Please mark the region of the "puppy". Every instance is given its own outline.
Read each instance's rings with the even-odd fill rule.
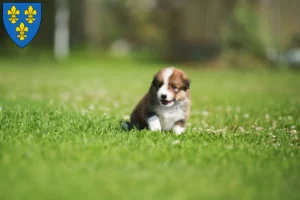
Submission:
[[[190,109],[190,81],[187,77],[184,72],[175,68],[171,67],[161,69],[154,77],[148,92],[141,100],[137,105],[131,114],[129,126],[134,127],[141,130],[147,128],[153,131],[172,131],[176,134],[180,134],[185,131],[186,124],[189,117]]]

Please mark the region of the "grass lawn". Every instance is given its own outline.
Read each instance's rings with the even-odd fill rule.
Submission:
[[[190,123],[186,133],[179,136],[168,133],[158,133],[147,131],[123,132],[118,121],[128,118],[132,109],[146,91],[155,72],[166,64],[139,63],[128,60],[77,59],[61,63],[42,61],[0,61],[0,200],[18,199],[22,200],[67,199],[179,199],[300,199],[300,143],[299,139],[300,119],[300,73],[292,71],[252,71],[212,70],[178,66],[185,70],[191,79],[192,107]]]

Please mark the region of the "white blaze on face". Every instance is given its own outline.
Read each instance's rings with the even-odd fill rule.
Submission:
[[[165,100],[169,101],[173,101],[174,97],[172,93],[168,90],[169,80],[170,77],[173,73],[174,69],[171,67],[166,69],[165,69],[163,73],[164,84],[161,87],[158,91],[157,94],[158,99],[162,99],[162,95],[166,95],[167,98]]]

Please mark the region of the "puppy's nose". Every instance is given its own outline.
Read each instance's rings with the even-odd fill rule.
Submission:
[[[167,97],[167,95],[163,94],[161,96],[162,99],[166,99]]]

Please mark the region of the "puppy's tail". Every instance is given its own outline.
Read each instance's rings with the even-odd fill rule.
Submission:
[[[123,130],[128,132],[129,131],[133,128],[132,124],[130,122],[126,121],[121,121],[121,126]]]

